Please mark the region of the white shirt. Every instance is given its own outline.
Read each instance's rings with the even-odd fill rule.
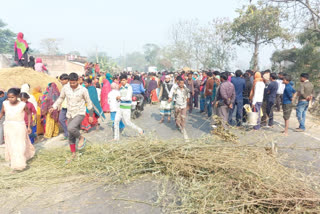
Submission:
[[[100,88],[96,88],[98,96],[98,100],[100,101],[101,99],[101,89]]]
[[[254,94],[252,104],[254,105],[259,102],[261,102],[262,104],[264,95],[265,84],[262,82],[257,82],[255,85]]]
[[[117,112],[120,108],[120,100],[119,102],[116,98],[121,95],[119,90],[113,90],[109,92],[108,97],[108,101],[110,108],[110,112]]]
[[[279,80],[279,79],[275,81],[278,83],[278,87],[277,94],[281,94],[280,95],[284,93],[285,87],[285,83],[284,85],[283,80]]]

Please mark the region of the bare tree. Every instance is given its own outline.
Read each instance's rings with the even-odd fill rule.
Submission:
[[[59,47],[62,40],[61,39],[51,38],[48,38],[41,40],[41,44],[40,42],[41,48],[46,54],[51,55],[55,55],[59,54],[59,49],[60,51]]]

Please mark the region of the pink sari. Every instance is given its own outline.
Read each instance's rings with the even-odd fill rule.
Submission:
[[[111,86],[108,80],[106,79],[104,79],[103,82],[103,86],[101,92],[101,105],[103,112],[110,112],[110,107],[108,101],[108,95],[111,90]]]

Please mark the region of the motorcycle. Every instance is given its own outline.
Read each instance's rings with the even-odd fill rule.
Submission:
[[[137,117],[141,116],[143,110],[144,110],[143,106],[143,102],[141,105],[142,99],[140,96],[135,95],[134,94],[132,98],[131,111],[131,118],[134,119],[139,118]]]

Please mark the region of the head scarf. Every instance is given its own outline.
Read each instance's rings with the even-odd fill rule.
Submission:
[[[35,100],[36,100],[39,107],[40,107],[41,103],[41,97],[42,95],[41,88],[42,87],[38,86],[37,87],[33,89],[32,94],[35,98]]]
[[[27,42],[22,38],[24,37],[23,33],[19,32],[17,35],[17,38],[14,45],[14,49],[17,53],[19,60],[22,58],[23,54],[27,51],[28,47],[28,46]]]
[[[37,58],[36,61],[36,63],[42,63],[42,59],[41,58]]]
[[[250,93],[250,100],[252,100],[254,95],[255,90],[255,86],[257,82],[263,82],[263,79],[261,78],[261,74],[260,72],[256,72],[254,76],[254,79],[253,86]]]
[[[30,94],[30,88],[28,84],[23,84],[21,87],[21,92],[27,93],[29,96],[30,97],[28,101],[33,104],[33,105],[35,108],[36,109],[38,104],[34,96]]]
[[[47,88],[42,98],[41,107],[41,115],[46,116],[49,112],[49,110],[53,105],[58,98],[59,98],[60,94],[59,90],[56,84],[52,82],[53,83],[49,83]],[[57,122],[58,122],[59,114],[60,113],[56,110],[54,110],[52,114],[51,112],[51,117]]]
[[[113,81],[112,79],[112,75],[109,73],[106,74],[106,79],[108,80],[111,85]]]

